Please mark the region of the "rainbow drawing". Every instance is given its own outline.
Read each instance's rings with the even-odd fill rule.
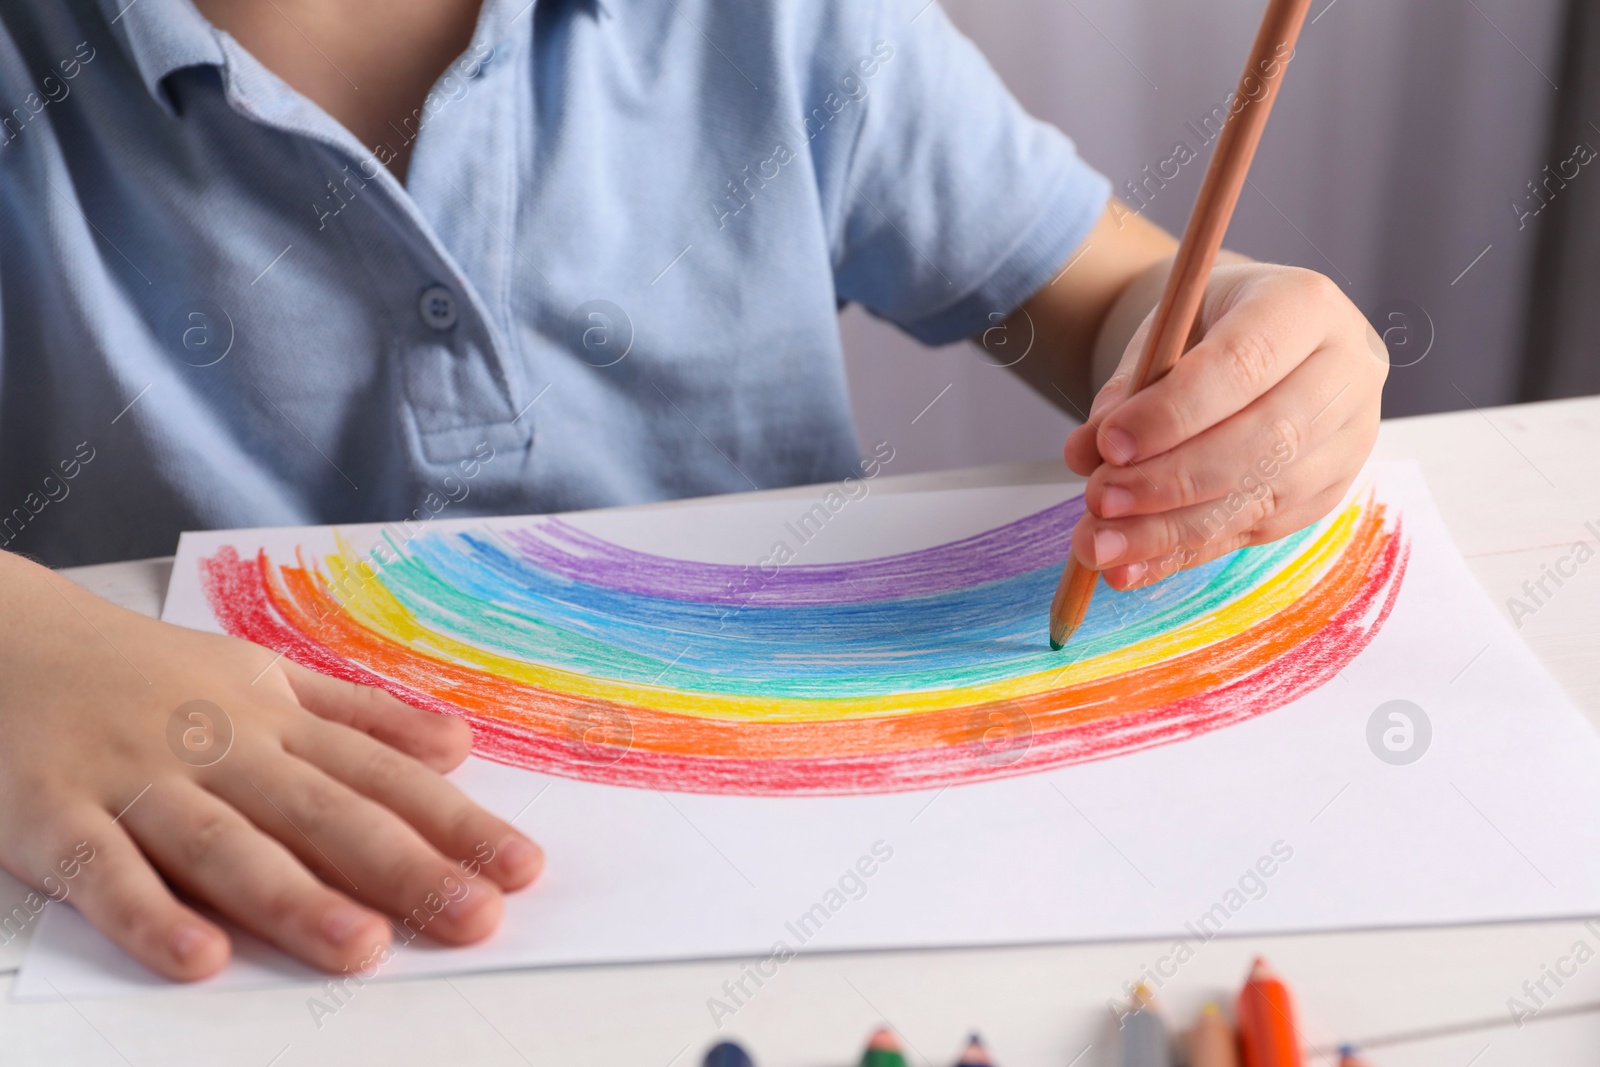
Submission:
[[[1069,650],[1053,654],[1046,644],[1046,610],[1082,501],[1080,497],[975,536],[923,550],[846,563],[745,567],[678,560],[622,548],[554,517],[508,526],[437,530],[362,557],[343,537],[321,561],[281,562],[226,546],[200,561],[202,587],[222,628],[324,672],[384,688],[415,705],[467,718],[484,756],[540,772],[627,787],[744,795],[856,794],[925,789],[1029,773],[1178,741],[1272,711],[1322,685],[1366,647],[1389,616],[1404,578],[1410,543],[1369,488],[1314,526],[1272,544],[1242,550],[1136,593],[1102,592]]]

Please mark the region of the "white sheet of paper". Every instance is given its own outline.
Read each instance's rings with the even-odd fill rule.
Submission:
[[[508,898],[503,928],[484,945],[444,951],[417,939],[380,970],[387,977],[531,966],[732,956],[766,958],[777,949],[802,952],[1162,937],[1195,947],[1209,936],[1547,918],[1600,912],[1600,739],[1478,587],[1442,525],[1416,467],[1387,463],[1371,469],[1381,499],[1401,509],[1414,550],[1395,609],[1380,634],[1336,679],[1283,708],[1209,734],[1115,758],[1005,780],[893,795],[758,798],[657,792],[550,777],[473,758],[453,777],[471,796],[531,834],[547,850],[547,870],[535,887]],[[859,559],[943,543],[1024,516],[1065,498],[1066,487],[1036,486],[868,496],[845,509],[803,562]],[[572,524],[618,543],[685,558],[741,563],[761,557],[776,527],[804,509],[789,501],[575,514]],[[13,993],[23,999],[144,992],[164,986],[65,907],[44,914]],[[196,561],[226,542],[290,559],[295,545],[333,549],[324,528],[185,534],[166,603],[166,620],[217,630],[196,578]],[[1424,708],[1433,733],[1424,757],[1405,766],[1386,764],[1368,747],[1368,717],[1393,698]],[[314,972],[243,936],[234,960],[209,986],[233,988],[316,978]],[[877,849],[870,878],[849,874]],[[358,546],[378,528],[343,528]]]

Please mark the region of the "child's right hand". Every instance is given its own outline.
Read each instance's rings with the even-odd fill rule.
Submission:
[[[223,930],[178,898],[166,883],[297,957],[329,971],[369,968],[385,957],[392,932],[386,914],[446,944],[474,942],[492,931],[502,914],[502,891],[524,887],[539,874],[543,853],[509,824],[481,809],[440,776],[466,758],[472,738],[466,723],[412,708],[382,692],[315,674],[248,642],[160,623],[105,602],[36,564],[0,551],[0,865],[47,896],[68,901],[131,955],[163,975],[186,980],[210,975],[224,964],[231,948]],[[204,767],[168,727],[177,708],[198,699],[223,709],[227,721],[194,727],[233,733],[225,755]]]

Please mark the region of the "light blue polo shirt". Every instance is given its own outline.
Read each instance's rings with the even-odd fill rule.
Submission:
[[[931,344],[975,335],[1047,282],[1095,223],[1110,190],[1058,131],[1025,115],[974,47],[927,0],[486,0],[471,46],[386,144],[365,145],[206,21],[187,0],[8,0],[0,10],[0,545],[63,565],[168,553],[183,529],[562,510],[838,479],[859,469],[837,327],[838,308],[853,301]],[[404,185],[381,161],[414,141]]]

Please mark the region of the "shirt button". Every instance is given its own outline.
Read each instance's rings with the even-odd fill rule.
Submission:
[[[449,289],[441,285],[433,285],[422,291],[419,301],[419,313],[423,322],[433,329],[442,332],[454,327],[458,316],[455,298]]]

